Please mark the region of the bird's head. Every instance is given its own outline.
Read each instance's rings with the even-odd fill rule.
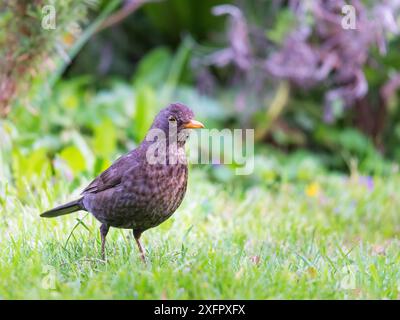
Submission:
[[[160,111],[156,117],[150,129],[157,129],[162,130],[169,139],[177,139],[178,144],[184,143],[188,136],[188,129],[204,128],[204,125],[200,122],[194,119],[194,115],[193,111],[183,104],[179,103],[173,103],[168,106]]]

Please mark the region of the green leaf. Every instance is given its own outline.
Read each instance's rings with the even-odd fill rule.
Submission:
[[[39,182],[43,181],[49,177],[51,172],[51,166],[45,150],[44,148],[40,148],[33,151],[26,155],[21,153],[20,151],[16,149],[13,151],[12,158],[13,158],[12,165],[14,178],[16,179],[16,184],[18,189],[22,194],[26,194],[26,182],[30,185],[35,181],[35,186]],[[38,180],[34,178],[41,178]]]
[[[266,31],[266,34],[269,39],[279,44],[280,44],[287,38],[287,34],[292,31],[295,25],[296,19],[296,18],[292,11],[288,9],[279,12],[273,29]]]
[[[143,86],[138,89],[136,96],[136,109],[135,118],[136,138],[139,143],[145,136],[147,132],[151,125],[153,119],[156,114],[156,108],[157,104],[155,94],[151,87]]]
[[[143,58],[141,60],[137,68],[133,81],[135,86],[147,85],[155,87],[162,84],[165,80],[172,60],[172,56],[170,51],[164,47],[160,47],[151,51]]]
[[[80,173],[86,169],[86,163],[84,158],[80,151],[76,146],[72,145],[67,147],[62,150],[60,154],[60,158],[64,160],[71,169],[72,170],[74,174]]]
[[[94,149],[96,154],[106,159],[111,157],[116,150],[117,138],[117,134],[115,126],[112,121],[108,119],[104,119],[99,125],[95,126],[94,131],[94,139],[93,143]]]

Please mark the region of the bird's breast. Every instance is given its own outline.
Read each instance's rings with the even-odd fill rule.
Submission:
[[[149,169],[146,181],[147,187],[151,196],[148,203],[151,208],[150,209],[160,210],[167,215],[177,209],[182,200],[186,190],[187,180],[187,166],[182,164],[174,164],[172,165],[159,165]]]
[[[148,165],[144,167],[140,177],[132,177],[132,180],[126,183],[124,192],[126,201],[126,211],[130,217],[128,220],[132,220],[136,225],[140,224],[142,229],[146,229],[157,225],[164,221],[174,213],[181,203],[184,197],[186,191],[188,171],[187,166],[183,164],[165,165]]]

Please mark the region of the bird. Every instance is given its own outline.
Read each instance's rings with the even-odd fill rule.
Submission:
[[[190,129],[200,129],[205,127],[202,123],[194,119],[194,112],[183,103],[172,103],[160,111],[155,118],[143,141],[134,149],[119,158],[107,169],[95,178],[83,191],[78,199],[56,207],[41,214],[40,217],[51,218],[72,213],[81,210],[89,212],[100,222],[101,250],[102,259],[106,260],[105,251],[106,237],[111,227],[132,230],[142,261],[146,263],[145,252],[140,240],[142,233],[147,230],[157,226],[168,219],[179,207],[186,193],[188,176],[188,168],[185,150],[185,144],[189,136]]]

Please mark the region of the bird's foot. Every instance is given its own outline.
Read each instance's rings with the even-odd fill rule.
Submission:
[[[145,256],[144,253],[141,253],[140,256],[141,259],[144,264],[147,265],[147,261]]]

